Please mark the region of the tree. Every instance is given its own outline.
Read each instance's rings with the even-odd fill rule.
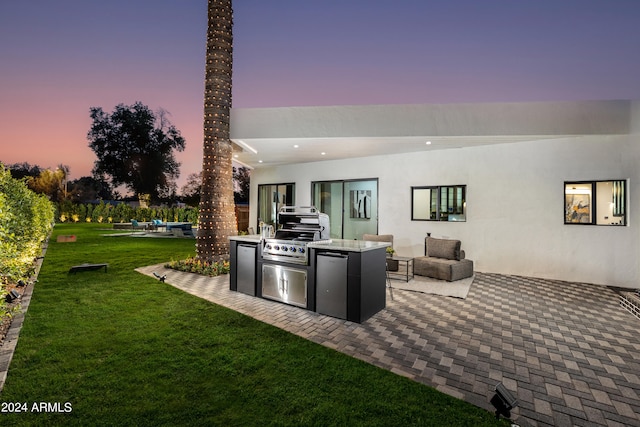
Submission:
[[[49,169],[43,169],[37,177],[29,177],[27,181],[28,187],[33,191],[37,193],[46,195],[51,201],[60,202],[64,200],[66,196],[66,181],[69,171],[69,167],[65,165],[60,165],[54,172]]]
[[[232,159],[232,147],[229,138],[229,114],[231,106],[232,70],[232,29],[233,21],[231,0],[208,0],[208,22],[205,79],[203,164],[201,198],[199,210],[199,223],[196,246],[198,258],[204,261],[217,261],[229,258],[229,236],[237,235],[233,186]]]
[[[202,173],[192,173],[187,177],[187,181],[181,190],[182,201],[188,205],[193,206],[197,206],[201,198]]]
[[[57,168],[55,173],[57,173],[61,178],[60,187],[61,185],[61,190],[63,193],[63,199],[67,199],[68,185],[68,179],[70,171],[70,167],[68,165],[60,164],[59,164]]]
[[[234,203],[248,203],[249,199],[250,183],[250,172],[248,168],[242,167],[239,168],[233,167]],[[196,206],[200,200],[201,196],[202,178],[202,172],[198,173],[192,173],[187,177],[187,181],[181,189],[181,200],[188,205],[192,206]]]
[[[14,179],[21,179],[27,177],[38,177],[42,170],[40,166],[36,165],[32,165],[26,162],[18,163],[6,165],[6,168],[10,171],[11,175]]]
[[[114,198],[112,190],[109,183],[104,181],[99,180],[93,177],[86,176],[69,182],[68,185],[68,193],[71,200],[77,203],[85,203],[101,199],[104,200],[111,200]]]
[[[250,187],[250,172],[248,168],[244,167],[237,168],[233,166],[233,173],[234,185],[236,189],[234,192],[234,198],[236,203],[248,203],[249,199]]]
[[[146,199],[157,200],[160,194],[166,193],[179,175],[179,165],[174,156],[173,150],[184,151],[185,141],[178,130],[170,122],[167,117],[168,113],[161,109],[155,113],[139,101],[130,106],[120,104],[116,106],[112,114],[105,113],[101,107],[92,107],[89,112],[93,122],[87,136],[90,147],[99,159],[94,163],[93,173],[96,178],[106,180],[108,176],[113,187],[124,185],[130,190],[137,194],[140,200]]]

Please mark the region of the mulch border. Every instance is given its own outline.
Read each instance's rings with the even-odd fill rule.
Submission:
[[[5,336],[0,344],[0,393],[5,383],[12,358],[18,342],[19,335],[21,330],[25,315],[29,306],[34,287],[37,280],[48,244],[46,241],[43,245],[41,256],[35,260],[35,270],[34,274],[29,280],[28,285],[23,288],[22,295],[20,301],[20,309],[13,316],[9,327]]]

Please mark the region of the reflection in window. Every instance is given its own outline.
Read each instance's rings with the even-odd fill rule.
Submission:
[[[565,224],[610,225],[626,225],[626,180],[616,180],[612,181],[592,181],[564,182],[565,204]]]
[[[284,206],[291,206],[295,205],[295,183],[285,183],[283,184],[262,184],[258,186],[258,221],[257,228],[259,225],[260,221],[272,225],[277,229],[277,214],[280,208]]]
[[[454,221],[466,221],[466,186],[461,185],[455,186],[436,186],[412,187],[412,220]]]

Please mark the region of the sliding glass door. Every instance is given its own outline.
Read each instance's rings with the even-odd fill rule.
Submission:
[[[277,214],[281,207],[286,206],[295,206],[295,183],[284,183],[282,184],[263,184],[258,186],[258,222],[255,227],[259,226],[260,221],[272,225],[277,229]]]
[[[363,234],[377,234],[378,230],[378,179],[369,179],[367,180],[349,180],[316,182],[312,182],[312,199],[315,207],[330,217],[331,238],[356,239],[361,239]]]

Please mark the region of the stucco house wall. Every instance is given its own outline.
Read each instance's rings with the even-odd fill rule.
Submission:
[[[257,188],[259,184],[295,182],[297,205],[311,204],[311,181],[371,178],[379,179],[379,234],[394,234],[394,245],[399,254],[405,256],[423,255],[423,239],[428,231],[434,236],[460,239],[468,258],[474,259],[476,271],[528,276],[633,288],[640,287],[640,242],[638,228],[640,221],[640,133],[640,107],[635,101],[630,108],[630,132],[622,135],[569,136],[553,139],[487,145],[425,152],[355,158],[253,169],[251,176],[251,206],[257,206]],[[628,179],[628,226],[564,225],[564,181],[608,180]],[[411,185],[467,185],[467,221],[462,222],[411,221]],[[256,222],[257,209],[251,209],[250,225]]]

